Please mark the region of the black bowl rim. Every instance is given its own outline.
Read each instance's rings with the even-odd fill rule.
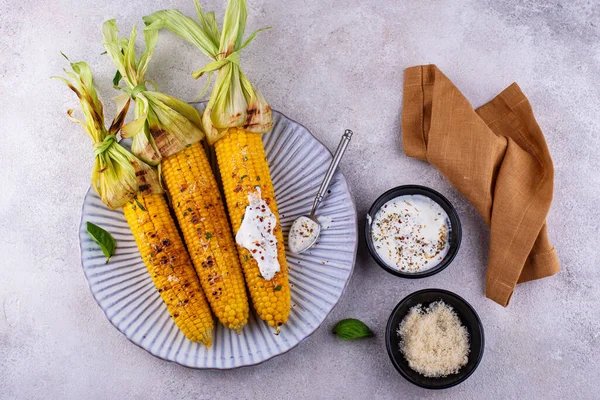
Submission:
[[[391,313],[386,326],[386,350],[391,361],[396,370],[408,381],[422,388],[435,390],[446,389],[457,385],[469,378],[478,367],[483,357],[485,346],[485,338],[484,327],[478,314],[469,302],[457,294],[447,290],[435,288],[429,288],[416,291],[408,295],[404,298],[396,305]],[[440,386],[432,386],[415,382],[400,366],[393,355],[391,347],[392,321],[394,317],[402,306],[412,298],[423,293],[440,293],[454,298],[458,301],[464,303],[473,313],[481,334],[481,341],[480,352],[477,360],[471,369],[463,376],[452,383]]]
[[[371,235],[371,224],[365,222],[365,229],[364,231],[367,247],[371,256],[380,267],[390,274],[400,277],[410,279],[418,279],[428,277],[437,274],[449,266],[455,258],[459,251],[462,239],[462,227],[460,218],[455,208],[447,198],[435,190],[424,186],[411,184],[398,186],[388,190],[378,197],[372,204],[367,214],[372,220],[379,209],[374,207],[381,199],[395,192],[400,191],[416,189],[431,193],[443,201],[456,221],[456,226],[452,225],[452,229],[457,231],[457,240],[451,244],[450,250],[451,254],[446,262],[442,262],[436,266],[420,273],[406,273],[393,269],[384,262],[375,251]],[[434,201],[439,204],[436,198],[429,197]]]

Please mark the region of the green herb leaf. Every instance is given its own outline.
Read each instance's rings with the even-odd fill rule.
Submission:
[[[116,246],[116,242],[112,235],[108,232],[102,228],[90,222],[87,222],[86,225],[88,233],[94,242],[98,244],[103,253],[107,258],[106,262],[108,263],[109,259],[114,253]]]
[[[135,200],[138,207],[144,212],[146,212],[147,211],[143,205],[136,199],[137,200]]]
[[[340,339],[345,340],[351,340],[365,337],[369,337],[374,335],[367,325],[360,320],[350,318],[352,319],[345,319],[338,322],[333,329],[332,332],[337,335]]]
[[[120,81],[122,78],[121,72],[117,70],[114,77],[113,76],[113,81],[112,81],[114,86],[118,86]]]
[[[244,176],[241,176],[239,181],[240,183],[244,180],[243,179],[247,177],[247,175],[242,175]]]
[[[280,291],[282,289],[281,285],[277,285],[274,289],[274,291]]]
[[[212,238],[212,234],[208,232],[207,232],[205,236],[206,238],[207,239],[208,239]]]
[[[244,257],[243,255],[244,261],[248,261],[249,257],[248,259],[248,255],[244,255]]]
[[[258,177],[257,175],[257,179],[255,180],[260,181],[261,180],[259,175]]]

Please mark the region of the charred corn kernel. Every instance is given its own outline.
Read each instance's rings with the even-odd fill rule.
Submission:
[[[215,147],[222,182],[233,232],[237,232],[240,227],[246,208],[249,203],[248,193],[256,192],[256,186],[260,187],[262,197],[278,220],[274,232],[277,239],[277,247],[280,270],[271,280],[266,280],[262,277],[257,263],[248,250],[238,245],[238,251],[247,286],[255,309],[261,319],[267,321],[269,325],[277,328],[287,322],[290,311],[290,287],[288,279],[288,270],[283,239],[273,185],[271,179],[265,152],[262,142],[261,135],[247,132],[241,129],[231,128],[227,135],[216,142]]]
[[[162,171],[168,192],[188,249],[205,294],[214,313],[222,324],[239,333],[248,320],[249,307],[242,270],[240,266],[236,248],[219,190],[202,144],[198,142],[163,160]]]
[[[190,259],[172,218],[166,200],[162,194],[141,195],[140,194],[123,207],[124,214],[133,234],[140,253],[153,281],[176,324],[189,340],[202,343],[208,348],[212,343],[212,332],[214,324],[210,309],[199,282]]]

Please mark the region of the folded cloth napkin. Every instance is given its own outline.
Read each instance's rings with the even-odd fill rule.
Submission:
[[[403,146],[408,156],[424,160],[435,166],[476,208],[490,227],[490,246],[486,285],[486,296],[503,306],[507,306],[516,284],[553,275],[560,270],[558,258],[549,240],[545,221],[551,203],[553,191],[553,164],[542,132],[535,119],[529,102],[515,82],[486,104],[475,110],[453,83],[434,65],[409,67],[405,72],[404,97],[402,116]]]

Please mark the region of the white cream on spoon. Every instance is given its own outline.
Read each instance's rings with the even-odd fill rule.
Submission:
[[[315,242],[319,235],[320,231],[320,224],[305,216],[301,216],[292,223],[288,237],[288,246],[291,252],[295,254],[298,254],[311,246]]]

